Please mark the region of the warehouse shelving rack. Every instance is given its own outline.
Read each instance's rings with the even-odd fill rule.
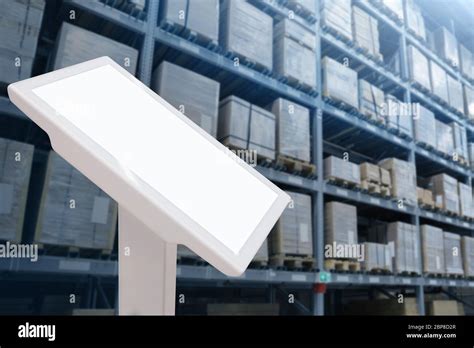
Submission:
[[[474,173],[469,169],[429,151],[378,126],[325,102],[320,92],[309,94],[295,88],[268,74],[263,74],[243,64],[236,68],[231,60],[217,49],[210,49],[168,32],[158,26],[159,0],[148,0],[147,20],[140,20],[98,1],[64,0],[64,6],[79,9],[116,25],[130,30],[143,37],[139,66],[139,78],[146,84],[150,86],[156,48],[166,46],[231,75],[238,77],[278,95],[310,108],[312,112],[312,146],[313,160],[317,167],[317,176],[313,180],[267,167],[258,166],[257,170],[276,183],[311,194],[313,201],[313,229],[314,255],[320,270],[313,272],[303,272],[268,269],[248,269],[242,277],[228,278],[208,265],[178,265],[177,274],[179,283],[230,284],[244,286],[250,284],[267,284],[270,288],[276,284],[283,284],[290,288],[306,288],[312,292],[314,284],[321,282],[324,244],[324,200],[328,197],[346,201],[352,204],[373,207],[405,215],[413,224],[420,225],[420,219],[457,229],[473,236],[474,223],[461,219],[407,205],[402,207],[397,202],[329,184],[323,179],[323,158],[325,147],[323,136],[324,119],[331,117],[339,123],[356,129],[391,147],[399,149],[406,154],[406,160],[415,162],[417,155],[462,179],[471,186],[474,179]],[[318,7],[315,17],[305,18],[295,15],[295,20],[316,32],[316,47],[317,87],[321,88],[321,68],[322,42],[334,48],[350,59],[358,61],[385,80],[401,89],[405,102],[410,102],[413,96],[447,119],[465,125],[470,139],[474,139],[474,126],[454,113],[446,109],[411,85],[407,77],[407,43],[412,44],[465,84],[472,86],[471,83],[408,32],[405,25],[398,25],[369,1],[353,0],[353,4],[357,5],[396,32],[400,38],[401,60],[401,76],[395,74],[383,66],[367,58],[360,52],[321,29]],[[80,259],[51,256],[43,256],[34,264],[22,259],[0,259],[0,272],[22,276],[30,276],[36,274],[55,276],[98,277],[111,280],[118,275],[117,262],[110,260]],[[375,286],[393,288],[407,288],[415,291],[420,313],[424,315],[424,287],[474,287],[473,280],[415,277],[404,277],[393,275],[348,274],[332,273],[328,283],[329,288],[354,286],[365,287]],[[294,14],[279,0],[250,0],[250,2],[275,18],[281,18]],[[4,97],[0,97],[0,114],[10,116],[13,121],[27,119]],[[324,315],[324,294],[314,291],[312,308],[309,312],[315,315]]]

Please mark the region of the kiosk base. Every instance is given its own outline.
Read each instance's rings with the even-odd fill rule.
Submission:
[[[148,229],[144,224],[123,208],[119,207],[119,315],[175,315],[176,267],[177,245],[168,243],[162,240],[153,232]]]

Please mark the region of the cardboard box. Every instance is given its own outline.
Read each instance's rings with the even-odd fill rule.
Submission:
[[[453,131],[452,127],[440,121],[435,120],[436,132],[436,146],[438,150],[452,157],[454,150],[454,138]]]
[[[247,149],[256,151],[257,155],[271,160],[275,160],[275,136],[276,122],[275,115],[270,112],[234,96],[229,96],[220,102],[219,107],[218,140],[222,142],[227,146],[239,149]]]
[[[464,95],[463,93],[464,99],[464,107],[465,111],[464,112],[467,117],[472,120],[474,120],[474,90],[466,85],[463,86]]]
[[[162,11],[160,11],[162,22],[175,24],[211,41],[217,43],[219,36],[219,0],[202,0],[198,1],[186,0],[165,0],[163,3]]]
[[[423,272],[433,274],[444,274],[446,270],[445,266],[444,257],[444,240],[443,229],[428,225],[420,225],[422,245],[423,261]]]
[[[344,160],[334,156],[331,156],[324,159],[324,179],[334,179],[346,182],[353,185],[360,186],[360,170],[359,165]]]
[[[272,17],[261,11],[249,3],[244,1],[225,0],[222,4],[220,15],[220,26],[219,41],[221,45],[226,51],[249,60],[266,68],[271,71],[273,68],[273,21]]]
[[[393,255],[392,255],[390,246],[385,244],[373,243],[369,242],[365,242],[364,245],[365,252],[364,253],[365,258],[361,264],[363,269],[368,271],[377,270],[383,270],[389,272],[393,271],[392,259]]]
[[[118,209],[116,203],[105,193],[96,186],[92,182],[54,152],[50,152],[47,163],[47,167],[34,239],[35,242],[50,245],[71,246],[80,248],[97,249],[108,251],[112,250],[116,234],[117,216]]]
[[[447,74],[445,70],[440,66],[436,63],[431,60],[429,61],[430,73],[431,91],[437,96],[443,100],[444,102],[449,103],[448,85],[447,78]]]
[[[464,104],[463,91],[461,82],[454,78],[449,74],[447,74],[448,89],[449,97],[449,105],[459,112],[463,114],[464,114]]]
[[[391,180],[391,176],[389,171],[383,168],[380,168],[380,172],[381,184],[385,186],[391,187],[392,185]]]
[[[360,79],[358,80],[359,106],[359,111],[364,115],[369,117],[374,120],[381,121],[379,122],[384,123],[385,118],[383,108],[385,101],[385,95],[383,91],[371,84],[364,80]]]
[[[442,205],[442,209],[448,212],[459,214],[459,204],[458,187],[458,183],[456,179],[444,173],[433,176],[429,179],[432,186],[434,196],[436,201],[440,201]]]
[[[404,134],[410,138],[414,137],[413,136],[413,117],[411,114],[407,114],[402,107],[402,102],[392,95],[386,94],[385,98],[386,102],[386,108],[385,117],[387,125],[390,128],[395,129],[399,132]]]
[[[465,76],[471,79],[474,79],[474,58],[472,52],[466,48],[466,47],[461,44],[459,44],[459,49],[460,67],[461,73]]]
[[[359,108],[358,103],[358,83],[357,72],[334,60],[328,57],[324,57],[322,61],[323,77],[323,96],[328,97],[336,101],[345,103],[357,109]]]
[[[473,277],[474,275],[474,237],[462,236],[461,239],[461,243],[463,262],[464,273],[466,277]]]
[[[33,161],[34,147],[31,145],[11,140],[0,138],[0,237],[0,241],[20,242],[22,238],[24,219],[28,192],[29,184]]]
[[[379,60],[383,60],[383,56],[380,52],[379,36],[378,25],[378,21],[360,8],[356,6],[352,6],[352,25],[354,41],[361,47],[367,50],[370,55],[379,59]]]
[[[414,0],[406,0],[406,22],[409,30],[412,32],[418,37],[425,41],[426,41],[426,31],[423,17],[419,5],[415,4]]]
[[[453,136],[454,152],[458,157],[459,158],[466,160],[468,159],[467,138],[466,129],[465,127],[456,122],[451,122],[450,125],[453,131]]]
[[[435,48],[439,56],[450,63],[452,65],[456,67],[460,66],[458,51],[458,44],[455,36],[449,31],[444,27],[439,27],[433,32]]]
[[[356,206],[351,205],[339,202],[327,202],[325,205],[325,245],[336,243],[342,245],[353,245],[358,243],[357,211]]]
[[[285,254],[307,256],[313,256],[312,210],[311,197],[309,195],[286,191],[292,199],[292,204],[285,210],[273,229],[270,235],[270,245],[272,255]]]
[[[376,183],[380,183],[380,170],[379,166],[368,162],[365,162],[360,164],[360,172],[361,180],[365,180]]]
[[[133,75],[136,73],[138,61],[138,51],[134,48],[90,31],[84,29],[66,22],[63,22],[58,36],[55,48],[55,54],[53,68],[55,70],[73,65],[104,56],[108,56]]]
[[[460,215],[466,217],[470,218],[474,218],[474,211],[473,192],[471,186],[468,185],[460,182],[458,182],[459,209]]]
[[[389,170],[391,175],[391,190],[392,196],[404,200],[407,204],[415,206],[417,202],[416,187],[416,172],[414,164],[409,162],[394,158],[389,158],[379,162],[378,165],[384,169]]]
[[[310,114],[310,110],[291,101],[282,98],[278,98],[273,103],[271,109],[276,119],[276,149],[279,155],[287,156],[296,159],[306,162],[311,162],[311,157]]]
[[[444,232],[444,256],[445,260],[446,274],[464,275],[463,263],[461,243],[461,235],[447,232]]]
[[[220,91],[220,84],[213,80],[177,65],[164,61],[154,70],[152,81],[152,89],[168,102],[211,135],[216,137],[219,99]]]
[[[330,28],[346,38],[347,40],[353,40],[352,31],[351,1],[352,0],[340,0],[336,1],[330,0],[323,0],[320,2],[321,16],[321,21],[323,25]]]
[[[387,241],[389,245],[393,245],[394,254],[393,263],[394,273],[399,274],[404,272],[420,274],[420,266],[419,245],[418,232],[416,227],[417,226],[401,222],[392,222],[387,225]]]
[[[431,86],[429,66],[429,62],[426,56],[422,53],[415,47],[411,45],[408,45],[408,60],[410,80],[417,83],[429,91],[431,91]]]
[[[430,146],[433,148],[437,148],[436,137],[436,125],[434,113],[429,110],[421,105],[419,105],[419,117],[413,119],[414,130],[415,140],[420,143]]]
[[[426,314],[431,316],[438,315],[446,316],[453,315],[464,315],[464,311],[463,311],[462,307],[459,307],[457,301],[451,300],[434,300],[426,302]]]

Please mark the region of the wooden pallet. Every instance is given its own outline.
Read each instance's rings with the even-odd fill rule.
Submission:
[[[391,187],[384,185],[380,185],[380,192],[381,196],[387,198],[391,197]]]
[[[462,279],[464,278],[464,274],[452,274],[448,273],[445,275],[447,278],[454,279]]]
[[[213,51],[217,51],[219,46],[217,40],[215,40],[190,29],[185,27],[179,23],[175,23],[166,19],[161,22],[160,27],[164,30],[170,33],[180,36],[193,43],[199,44],[199,45],[204,47]]]
[[[271,266],[278,268],[285,268],[295,270],[301,269],[306,270],[315,270],[315,260],[312,256],[304,255],[297,255],[279,254],[270,256],[269,262]]]
[[[376,183],[369,180],[364,180],[361,182],[361,186],[362,190],[366,191],[370,194],[377,195],[381,195],[381,190],[380,185]]]
[[[361,271],[361,267],[360,262],[351,260],[335,259],[326,259],[324,262],[325,269],[328,271],[339,272],[353,272],[351,273],[359,272]]]
[[[395,273],[399,276],[406,277],[418,277],[421,275],[417,272],[411,271],[403,271]]]
[[[284,167],[289,171],[302,174],[306,176],[312,176],[316,175],[316,166],[313,164],[286,156],[282,155],[277,156],[276,164]]]
[[[334,99],[331,97],[327,96],[323,96],[323,100],[327,103],[340,109],[352,114],[356,115],[360,115],[359,109],[351,105],[345,103],[345,102]]]
[[[354,47],[355,46],[355,42],[351,39],[353,38],[348,37],[344,34],[329,26],[323,24],[322,29],[324,31],[330,34],[336,38],[337,39],[344,42],[345,43],[350,47]]]
[[[373,268],[369,269],[364,269],[364,271],[370,274],[385,275],[391,274],[393,273],[392,270],[388,269],[380,268]]]
[[[356,183],[350,182],[347,181],[333,176],[331,176],[327,178],[328,183],[346,188],[355,189],[360,189],[360,185]]]
[[[429,278],[445,278],[446,276],[446,274],[445,273],[431,272],[424,272],[424,277]]]
[[[311,95],[315,95],[318,93],[316,87],[314,86],[309,85],[304,82],[297,79],[292,76],[288,75],[281,75],[279,79],[277,79],[281,82],[291,86],[296,89],[304,92]]]
[[[262,64],[258,62],[254,61],[235,52],[229,51],[225,53],[226,57],[233,60],[237,58],[239,59],[239,63],[242,65],[247,66],[247,67],[255,70],[267,76],[273,76],[273,72],[269,68]]]
[[[428,210],[435,210],[435,205],[433,201],[433,204],[429,204],[421,200],[418,200],[418,204],[421,209]]]
[[[75,246],[70,246],[58,245],[43,243],[38,243],[38,251],[40,255],[61,256],[65,256],[81,258],[102,259],[108,259],[112,257],[112,249],[105,249],[83,248]]]

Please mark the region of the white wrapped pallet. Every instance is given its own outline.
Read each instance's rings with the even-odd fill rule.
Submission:
[[[213,80],[177,65],[164,61],[154,70],[152,81],[152,89],[158,93],[165,100],[179,110],[208,133],[215,137],[217,132],[217,124],[220,84]]]
[[[460,215],[464,217],[473,218],[474,220],[474,211],[473,192],[472,187],[464,183],[458,182],[459,209]]]
[[[323,25],[330,28],[349,40],[353,40],[352,31],[351,1],[352,0],[340,0],[336,1],[330,0],[322,0],[320,4],[321,8],[321,21]]]
[[[417,37],[422,39],[422,40],[426,41],[426,31],[423,17],[420,9],[418,5],[412,0],[407,0],[406,3],[406,22],[409,30],[414,33]]]
[[[420,85],[429,91],[431,91],[431,85],[429,69],[429,62],[426,56],[422,53],[415,47],[409,44],[408,49],[408,60],[410,80]]]
[[[198,1],[188,0],[165,0],[161,11],[160,12],[162,16],[161,21],[167,23],[171,23],[187,29],[212,42],[217,43],[219,35],[219,0],[202,0]]]
[[[323,79],[323,96],[333,99],[333,100],[345,103],[353,107],[358,109],[358,81],[357,72],[338,62],[326,56],[322,59]]]
[[[474,58],[472,52],[461,44],[459,44],[460,69],[462,74],[469,78],[474,79]]]
[[[351,205],[339,202],[327,202],[325,205],[325,245],[331,245],[334,243],[342,245],[354,245],[358,243],[357,212],[356,206]]]
[[[310,113],[308,109],[288,100],[281,98],[277,98],[272,105],[272,112],[276,118],[276,149],[278,154],[307,162],[311,162],[311,153],[310,148],[311,144],[310,137]]]
[[[414,129],[414,133],[416,141],[424,144],[429,146],[433,148],[437,148],[436,139],[436,125],[434,113],[429,110],[421,105],[419,105],[419,117],[413,120]]]
[[[45,0],[32,0],[28,1],[20,0],[0,0],[0,6],[1,10],[0,19],[0,82],[10,83],[25,79],[30,77],[34,58],[35,57],[45,4]]]
[[[382,109],[385,115],[385,119],[388,127],[396,130],[404,135],[408,136],[409,138],[413,138],[413,123],[412,121],[413,117],[411,113],[408,113],[402,109],[402,102],[392,95],[386,93],[385,100],[385,108]]]
[[[34,147],[31,145],[11,140],[0,138],[0,236],[0,242],[5,241],[20,242],[22,237],[23,225],[27,199],[29,183],[33,160]]]
[[[396,15],[396,17],[401,21],[405,20],[404,19],[404,15],[403,4],[402,0],[382,0],[382,2],[392,13]]]
[[[415,164],[395,158],[388,158],[379,162],[378,165],[382,168],[390,171],[391,181],[391,192],[393,197],[404,200],[409,205],[417,205],[417,192],[416,173]]]
[[[225,0],[222,4],[220,14],[220,24],[219,41],[225,50],[266,68],[272,71],[273,65],[273,18],[245,1],[239,1]]]
[[[458,111],[464,114],[464,108],[463,91],[461,82],[454,78],[449,74],[447,74],[448,89],[449,99],[449,105]]]
[[[444,240],[443,229],[428,225],[420,225],[421,233],[422,246],[423,260],[423,273],[440,274],[445,274],[444,249]]]
[[[449,99],[447,79],[447,74],[445,70],[440,66],[436,63],[430,59],[429,63],[430,67],[430,73],[431,89],[433,93],[444,101],[444,102],[449,103]]]
[[[464,273],[465,277],[474,277],[474,237],[462,236],[461,241],[462,252],[463,262]]]
[[[274,68],[275,72],[287,78],[291,82],[295,82],[300,84],[309,89],[316,89],[316,84],[317,74],[315,60],[316,62],[316,55],[315,51],[309,49],[287,36],[282,35],[275,38],[274,45]]]
[[[293,204],[286,208],[282,215],[276,224],[270,236],[270,242],[272,255],[290,255],[313,256],[312,229],[312,215],[311,196],[294,192],[286,191],[290,196]]]
[[[444,27],[440,27],[433,31],[435,48],[438,54],[445,60],[455,67],[459,67],[458,43],[455,36]]]
[[[117,204],[106,194],[97,187],[93,183],[54,152],[50,152],[48,159],[47,167],[35,235],[35,242],[51,245],[69,246],[105,250],[112,250],[115,237],[117,214]]]
[[[384,119],[383,106],[385,102],[385,97],[384,92],[375,86],[362,79],[359,79],[358,89],[359,97],[359,111],[364,115],[369,117],[374,120],[378,121],[383,122]]]
[[[453,136],[454,152],[458,157],[463,159],[466,160],[468,159],[467,138],[466,128],[456,122],[452,122],[450,125],[453,130]]]
[[[138,58],[138,51],[134,48],[90,31],[84,29],[63,21],[56,43],[53,69],[55,70],[104,56],[108,56],[121,66],[132,74],[136,74]]]
[[[276,122],[274,114],[257,106],[251,104],[235,96],[229,96],[221,101],[219,105],[219,113],[218,132],[217,139],[225,145],[233,148],[255,150],[258,156],[273,160],[275,159],[275,136]]]
[[[361,47],[367,50],[370,55],[380,60],[384,60],[380,52],[379,34],[378,27],[378,21],[360,8],[356,6],[352,6],[352,25],[354,41]]]
[[[381,270],[391,272],[393,271],[392,258],[391,251],[389,246],[384,244],[365,242],[364,245],[365,252],[364,254],[365,258],[362,264],[362,268],[367,271],[377,270]]]
[[[387,225],[387,240],[389,245],[393,245],[394,255],[393,264],[394,272],[398,274],[406,272],[420,274],[419,242],[416,225],[413,225],[401,222],[392,222]]]
[[[330,156],[324,159],[324,178],[327,180],[336,180],[343,181],[356,186],[360,186],[360,170],[359,165],[342,159],[334,156]]]
[[[454,139],[453,130],[451,126],[447,125],[440,121],[435,120],[436,128],[436,139],[437,149],[442,152],[452,157],[454,150]]]
[[[457,234],[446,232],[444,232],[444,254],[445,262],[446,274],[463,275],[464,273],[462,260],[461,243],[461,236]]]
[[[474,120],[474,90],[465,84],[463,87],[464,93],[464,102],[465,114],[469,119]]]
[[[441,204],[443,210],[459,215],[459,202],[458,187],[458,183],[456,179],[448,175],[443,173],[430,177],[430,182],[436,203]]]

